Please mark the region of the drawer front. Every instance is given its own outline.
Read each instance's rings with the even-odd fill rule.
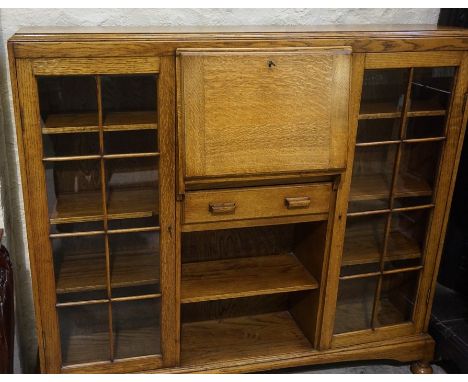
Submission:
[[[262,218],[282,217],[303,215],[328,214],[332,192],[332,183],[317,183],[308,185],[246,188],[242,189],[202,191],[189,192],[185,195],[184,210],[184,223],[187,224]]]
[[[340,47],[266,50],[178,50],[178,81],[179,149],[185,178],[212,177],[251,174],[272,174],[280,172],[310,172],[345,168],[346,162],[346,150],[348,135],[348,97],[350,74],[350,48]]]

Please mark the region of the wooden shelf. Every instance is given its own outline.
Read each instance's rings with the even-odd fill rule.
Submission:
[[[260,295],[315,289],[319,286],[317,281],[309,274],[294,255],[278,255],[222,260],[182,264],[181,303],[188,303]]]
[[[98,112],[94,113],[68,114],[53,114],[48,116],[42,129],[42,134],[53,134],[72,133],[95,132],[99,132],[99,125]]]
[[[140,130],[157,129],[157,111],[144,111],[142,112],[114,112],[106,114],[103,125],[104,125],[104,131],[115,131],[136,130]]]
[[[432,100],[426,101],[412,100],[410,108],[407,113],[408,117],[425,116],[444,116],[446,113],[446,109],[440,104]]]
[[[361,105],[360,112],[358,118],[359,120],[366,119],[374,119],[395,118],[399,118],[403,112],[397,110],[396,106],[394,102],[381,102],[379,103],[362,103]]]
[[[100,331],[92,334],[85,335],[81,334],[66,333],[66,339],[62,340],[62,348],[64,365],[74,365],[84,363],[100,361],[105,361],[109,359],[109,331]],[[125,358],[140,355],[148,354],[149,350],[156,355],[160,352],[160,332],[159,327],[152,326],[148,327],[143,326],[136,328],[121,330],[114,334],[114,350],[115,358]],[[159,341],[155,342],[156,338]]]
[[[94,113],[56,114],[49,115],[43,125],[42,132],[44,134],[82,133],[89,132],[99,132],[99,123],[98,112]],[[156,111],[144,111],[142,112],[115,112],[109,113],[104,117],[103,126],[103,131],[147,130],[150,129],[157,129],[157,115]]]
[[[301,354],[305,355],[315,351],[296,324],[288,311],[208,321],[186,323],[182,325],[181,342],[181,366],[186,366],[200,364],[206,364],[227,361],[234,361],[256,357],[270,357],[285,354],[297,356]]]
[[[106,278],[105,253],[82,256],[65,256],[57,271],[56,290],[59,294],[65,293],[89,291],[106,289]],[[116,254],[111,256],[111,284],[112,288],[117,288],[131,286],[153,285],[159,283],[159,259],[154,252],[145,252],[141,251],[134,253]]]
[[[391,174],[373,174],[375,175],[353,176],[350,195],[350,201],[366,201],[389,198],[391,183]],[[432,196],[432,190],[429,184],[424,179],[405,174],[400,174],[396,187],[395,197],[428,196]]]
[[[108,196],[108,219],[135,218],[149,217],[158,213],[159,209],[158,200],[158,194],[156,189],[149,187],[144,187],[140,188],[131,188],[111,189]],[[102,198],[100,190],[99,191],[86,192],[63,194],[58,196],[55,207],[50,213],[50,224],[81,222],[102,220],[104,217],[102,209]]]
[[[351,237],[350,231],[346,233],[345,246],[345,250],[343,254],[342,266],[349,266],[376,263],[380,262],[380,256],[383,244],[383,233],[381,238],[370,230],[363,229]],[[421,257],[421,251],[417,242],[405,236],[399,232],[390,232],[389,247],[384,261],[390,261],[412,259]]]

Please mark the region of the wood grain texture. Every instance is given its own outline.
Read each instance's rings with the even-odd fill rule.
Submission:
[[[331,197],[332,183],[316,183],[318,184],[267,187],[247,188],[229,190],[199,191],[187,192],[184,203],[184,213],[183,224],[212,222],[251,219],[308,215],[328,213]],[[235,203],[235,208],[232,212],[224,214],[212,214],[208,206],[223,203]],[[305,197],[310,199],[310,204],[302,208],[287,209],[286,198]]]
[[[180,74],[179,129],[183,129],[183,144],[185,176],[189,178],[198,177],[331,169],[343,168],[346,162],[347,122],[347,113],[350,61],[350,49],[316,49],[300,50],[291,49],[275,50],[191,51],[179,50]]]
[[[279,312],[266,314],[210,321],[204,321],[192,323],[186,323],[182,325],[182,351],[181,366],[193,363],[202,363],[206,364],[227,361],[231,361],[276,355],[282,355],[303,354],[311,351],[312,347],[308,341],[303,335],[288,312]]]
[[[117,60],[113,58],[103,59],[105,58],[95,59],[92,58],[82,59],[77,58],[73,59],[62,59],[64,58],[41,60],[35,60],[33,64],[33,69],[34,75],[62,75],[117,74],[132,74],[155,73],[159,72],[159,67],[160,59],[157,57],[130,57],[124,60]]]
[[[211,261],[206,262],[186,263],[182,265],[181,298],[181,303],[187,303],[260,295],[316,289],[318,285],[317,281],[309,274],[295,256],[290,254]]]

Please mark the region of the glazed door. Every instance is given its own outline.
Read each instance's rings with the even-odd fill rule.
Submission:
[[[332,347],[397,337],[424,331],[426,313],[431,299],[431,286],[443,236],[445,219],[462,127],[461,123],[467,84],[467,64],[462,53],[443,53],[401,54],[370,54],[366,56],[361,69],[362,92],[356,108],[354,161],[348,183],[343,187],[350,187],[341,265],[330,268],[340,270],[334,277],[339,278],[332,342]]]
[[[101,371],[104,367],[115,372],[147,369],[174,365],[174,296],[173,239],[174,215],[173,129],[172,122],[174,106],[171,77],[174,69],[173,58],[128,58],[124,60],[114,59],[50,59],[30,61],[18,60],[18,83],[22,113],[25,195],[29,232],[30,252],[39,300],[38,315],[42,329],[41,362],[44,371]]]

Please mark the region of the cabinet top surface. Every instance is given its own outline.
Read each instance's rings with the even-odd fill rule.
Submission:
[[[170,27],[160,26],[136,27],[28,27],[20,29],[9,41],[33,41],[84,40],[121,39],[176,39],[185,38],[189,39],[198,38],[238,38],[243,36],[263,38],[267,35],[271,37],[291,34],[314,38],[333,37],[351,37],[355,38],[370,37],[402,37],[406,36],[417,37],[468,37],[468,29],[418,24],[420,25],[345,25],[293,26],[174,26]]]

